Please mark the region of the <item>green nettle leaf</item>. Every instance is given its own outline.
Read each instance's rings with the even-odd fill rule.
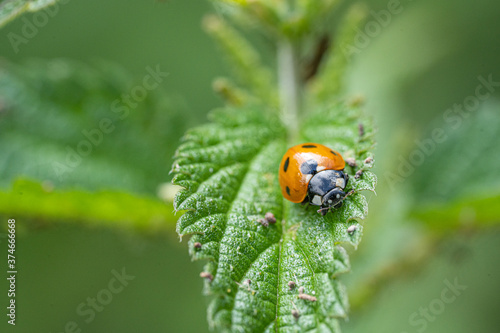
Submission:
[[[431,130],[441,129],[444,133],[442,142],[435,142],[429,135],[419,139],[420,144],[413,150],[425,155],[425,159],[412,176],[413,204],[414,209],[410,213],[410,217],[418,219],[434,230],[447,231],[462,226],[466,223],[473,223],[478,226],[494,225],[498,223],[498,209],[500,201],[500,156],[494,152],[500,144],[500,138],[497,133],[500,123],[498,116],[499,103],[493,99],[482,104],[475,113],[468,115],[452,126],[444,126],[439,122],[428,125]],[[481,140],[470,140],[475,137]]]
[[[0,185],[0,191],[11,186],[19,175],[42,182],[51,182],[57,190],[75,188],[96,191],[103,188],[130,191],[149,195],[155,194],[159,183],[165,181],[164,165],[171,164],[171,156],[176,148],[168,144],[182,136],[194,117],[185,114],[186,107],[183,99],[166,93],[161,85],[149,91],[144,99],[130,107],[124,103],[122,96],[130,93],[131,89],[142,82],[142,77],[134,78],[120,66],[100,61],[88,65],[65,59],[54,59],[50,61],[32,60],[17,64],[3,62],[0,67]],[[102,121],[107,119],[112,121],[111,130],[104,132],[101,127]],[[88,153],[79,151],[81,145],[91,146]]]
[[[425,156],[423,163],[416,168],[414,174],[411,178],[415,205],[420,212],[428,206],[446,204],[452,201],[461,201],[465,203],[476,198],[495,197],[500,194],[500,154],[494,153],[500,144],[500,138],[497,130],[500,126],[500,120],[498,114],[500,103],[494,100],[490,100],[480,105],[476,113],[466,114],[463,118],[456,116],[459,122],[452,125],[442,123],[441,119],[429,125],[428,135],[424,136],[418,140],[419,144],[412,150]],[[442,130],[444,139],[439,142],[434,141],[430,133],[436,130]],[[481,140],[470,140],[475,137]]]
[[[373,166],[373,159],[368,150],[373,146],[373,128],[369,121],[363,122],[364,131],[359,130],[361,113],[358,107],[339,103],[318,108],[317,112],[308,115],[301,128],[301,140],[322,143],[340,152],[357,165],[345,168],[350,177],[346,191],[353,191],[345,200],[342,207],[323,216],[316,211],[318,207],[290,203],[282,197],[278,180],[279,163],[289,145],[286,140],[286,130],[275,114],[261,106],[250,106],[215,110],[210,115],[212,122],[188,131],[176,153],[173,169],[175,176],[172,182],[183,187],[174,200],[175,210],[184,212],[176,225],[179,236],[190,235],[189,248],[192,259],[209,259],[202,276],[206,279],[205,293],[213,297],[208,312],[210,326],[222,331],[245,332],[272,332],[305,331],[339,332],[338,318],[346,317],[348,305],[345,289],[337,279],[337,275],[349,271],[350,265],[344,245],[357,247],[362,233],[362,226],[358,221],[367,215],[367,199],[358,191],[365,190],[375,191],[376,177],[369,169]],[[277,221],[268,225],[262,222],[267,212],[273,213]]]
[[[0,190],[0,216],[5,217],[14,216],[34,225],[50,224],[55,221],[62,223],[78,223],[90,226],[101,226],[132,230],[145,233],[155,233],[173,230],[175,219],[172,204],[167,203],[150,196],[134,194],[115,190],[103,190],[92,192],[79,189],[57,189],[48,181],[40,183],[29,179],[18,178],[8,190]]]
[[[0,27],[1,27],[16,17],[26,12],[34,12],[48,6],[53,5],[58,1],[56,0],[0,0]]]

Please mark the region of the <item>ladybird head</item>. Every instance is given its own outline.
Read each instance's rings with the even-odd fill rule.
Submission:
[[[340,207],[344,198],[345,198],[346,194],[341,188],[337,187],[333,188],[333,189],[323,196],[322,201],[322,206],[325,207],[330,207],[335,208]]]

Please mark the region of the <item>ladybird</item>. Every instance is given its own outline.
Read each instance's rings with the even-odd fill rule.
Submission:
[[[295,203],[309,203],[313,205],[322,207],[317,211],[324,215],[332,208],[339,208],[346,196],[344,190],[348,182],[348,175],[343,172],[346,163],[340,153],[320,144],[314,143],[305,143],[290,147],[283,157],[280,164],[279,175],[279,180],[283,196],[288,200]]]

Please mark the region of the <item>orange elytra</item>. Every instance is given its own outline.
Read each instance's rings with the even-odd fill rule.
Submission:
[[[347,185],[348,177],[343,171],[345,166],[345,162],[341,154],[326,146],[316,143],[302,143],[288,149],[281,161],[279,172],[279,180],[283,196],[288,200],[295,203],[303,203],[308,202],[313,205],[322,206],[320,212],[324,215],[331,208],[336,208],[340,207],[346,194],[343,191]]]

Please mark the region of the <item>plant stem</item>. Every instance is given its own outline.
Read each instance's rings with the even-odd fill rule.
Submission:
[[[278,79],[280,99],[280,108],[282,120],[288,130],[288,141],[293,143],[298,139],[299,133],[299,118],[302,100],[301,95],[301,85],[298,70],[298,47],[289,39],[283,38],[278,44],[277,60],[278,64]]]

